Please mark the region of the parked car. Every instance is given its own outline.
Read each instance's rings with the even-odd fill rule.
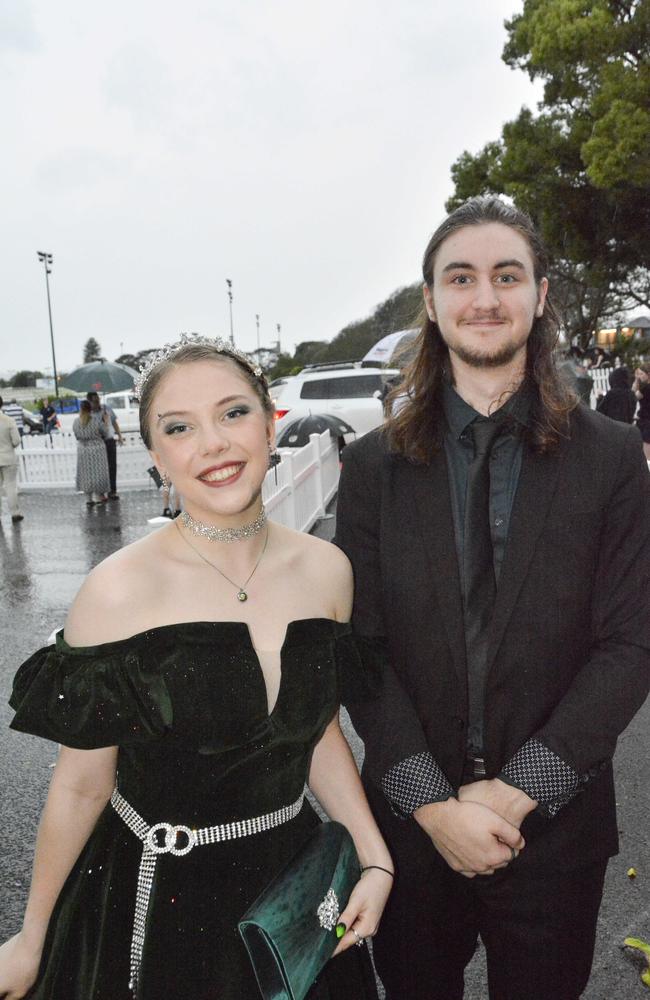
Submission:
[[[128,390],[120,392],[107,394],[104,398],[100,397],[101,401],[113,409],[122,432],[139,432],[140,427],[139,422],[139,403],[132,390]]]
[[[358,437],[383,423],[382,395],[385,382],[400,374],[397,369],[363,368],[353,364],[343,365],[333,365],[308,366],[301,373],[286,380],[285,384],[272,386],[271,395],[275,402],[279,432],[295,418],[309,414],[333,414],[340,417],[353,427]]]
[[[122,433],[139,432],[139,404],[131,389],[123,391],[100,396],[100,401],[113,409]],[[75,419],[79,413],[75,412],[67,413],[63,412],[59,417],[62,430],[70,432]],[[79,401],[86,397],[80,396]]]
[[[39,414],[27,409],[23,408],[22,412],[23,416],[23,433],[30,434],[38,434],[43,433],[43,422],[42,418]]]

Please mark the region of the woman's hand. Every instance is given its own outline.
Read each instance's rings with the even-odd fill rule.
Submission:
[[[333,955],[336,956],[351,946],[358,944],[361,939],[374,936],[377,932],[382,914],[392,888],[393,878],[385,872],[377,869],[368,869],[361,876],[354,888],[344,910],[340,915],[337,929],[344,925],[345,931]]]
[[[17,934],[0,947],[0,997],[4,1000],[18,1000],[25,996],[36,980],[40,963],[41,949],[35,948],[28,943],[21,932]]]

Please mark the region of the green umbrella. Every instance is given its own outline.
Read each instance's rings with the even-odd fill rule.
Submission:
[[[69,375],[65,376],[65,387],[76,392],[84,392],[95,391],[99,393],[114,392],[129,389],[133,387],[137,372],[125,365],[114,362],[100,360],[85,364],[73,370]]]

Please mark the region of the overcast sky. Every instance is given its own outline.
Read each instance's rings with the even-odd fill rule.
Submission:
[[[107,358],[162,344],[186,330],[229,335],[226,277],[233,280],[235,342],[245,350],[256,347],[255,313],[259,313],[262,346],[273,342],[280,322],[284,350],[305,339],[330,339],[348,322],[365,316],[396,288],[417,279],[421,254],[451,192],[450,166],[465,148],[475,152],[526,104],[532,108],[541,94],[522,72],[509,70],[499,59],[506,37],[502,21],[521,9],[521,0],[456,0],[444,4],[417,0],[213,0],[115,0],[101,5],[83,0],[0,0],[0,99],[2,150],[0,161],[0,370],[51,368],[44,274],[36,250],[54,253],[51,294],[58,369],[67,371],[81,362],[83,343],[94,335]]]

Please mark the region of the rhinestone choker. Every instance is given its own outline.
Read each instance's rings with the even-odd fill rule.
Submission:
[[[215,541],[229,543],[252,537],[259,533],[267,522],[266,511],[262,505],[259,515],[251,522],[238,528],[219,528],[213,525],[209,525],[195,519],[185,510],[179,518],[183,524],[193,535]]]

